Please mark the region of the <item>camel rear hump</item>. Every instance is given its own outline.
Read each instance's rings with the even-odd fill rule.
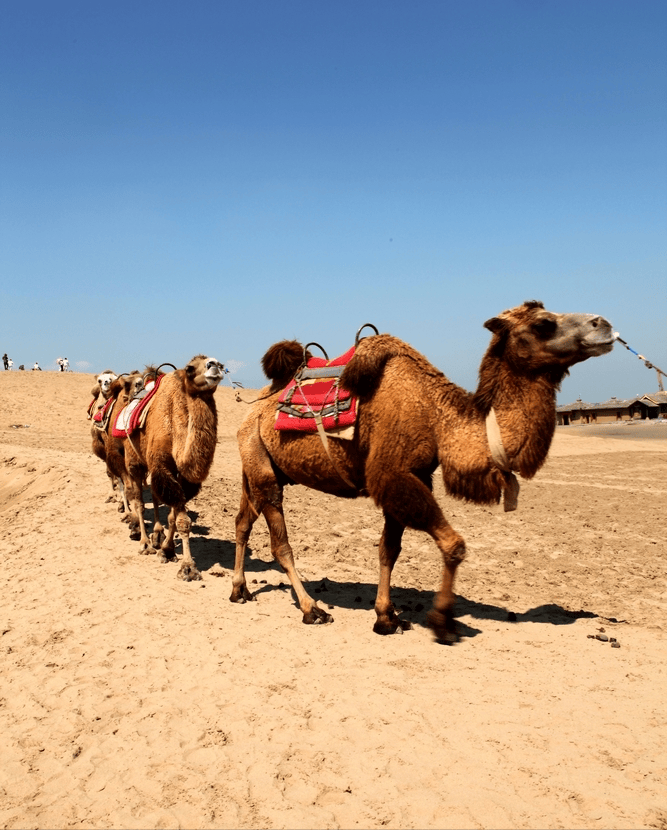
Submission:
[[[386,364],[394,357],[411,355],[415,353],[408,344],[389,334],[382,334],[362,339],[353,357],[347,365],[340,379],[340,386],[363,400],[371,397],[377,388],[383,375]]]

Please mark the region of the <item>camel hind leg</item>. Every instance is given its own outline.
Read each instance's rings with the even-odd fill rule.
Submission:
[[[379,546],[380,572],[375,607],[377,619],[373,628],[374,632],[383,635],[396,633],[411,628],[409,623],[398,618],[390,596],[392,572],[401,550],[401,543],[405,525],[385,513],[385,523]]]
[[[271,473],[267,472],[262,487],[253,487],[251,500],[249,481],[244,471],[242,496],[240,508],[236,520],[236,553],[232,592],[230,602],[244,602],[253,598],[247,589],[244,568],[244,561],[251,530],[260,512],[264,515],[269,530],[272,554],[287,575],[297,598],[305,624],[320,624],[333,622],[333,617],[321,609],[306,591],[295,567],[293,553],[289,544],[282,506],[282,489]]]
[[[293,553],[288,540],[282,505],[282,499],[277,505],[266,503],[262,511],[264,515],[269,529],[272,553],[289,578],[300,608],[303,613],[303,624],[321,624],[333,622],[333,617],[323,610],[317,604],[307,592],[295,568]]]

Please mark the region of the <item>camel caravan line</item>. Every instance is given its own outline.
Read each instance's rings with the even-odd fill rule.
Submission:
[[[504,501],[505,510],[516,509],[519,489],[516,474],[531,479],[546,461],[556,423],[556,391],[572,365],[613,350],[614,336],[610,323],[600,315],[552,313],[537,301],[528,301],[485,322],[492,339],[480,365],[478,386],[474,394],[461,389],[407,343],[365,324],[348,352],[331,361],[319,344],[285,340],[272,345],[261,360],[269,383],[253,402],[237,433],[242,467],[242,492],[236,523],[236,552],[230,601],[240,603],[252,600],[243,569],[252,527],[261,514],[268,525],[272,555],[290,579],[305,624],[332,623],[333,619],[308,593],[297,571],[283,515],[283,487],[298,484],[341,498],[370,497],[383,512],[384,527],[379,543],[379,574],[373,630],[380,635],[400,632],[412,626],[400,618],[391,600],[391,578],[406,527],[427,532],[441,552],[444,573],[426,622],[440,643],[453,643],[458,639],[454,617],[454,579],[466,552],[465,541],[450,525],[433,495],[433,475],[440,466],[446,492],[455,498],[486,505]],[[106,464],[113,489],[142,553],[158,553],[162,562],[176,559],[174,537],[177,530],[184,546],[179,578],[201,579],[190,552],[187,502],[197,494],[210,469],[216,444],[217,414],[213,395],[226,370],[217,360],[199,355],[182,368],[164,376],[154,368],[113,378],[105,388],[98,378],[100,402],[91,404],[93,450]],[[132,420],[118,417],[133,397],[147,396],[153,388],[148,409]],[[149,538],[144,521],[143,486],[149,478],[155,519]],[[157,514],[160,503],[170,507],[166,534]],[[318,346],[325,358],[312,356],[310,346]],[[375,331],[361,338],[367,326]]]

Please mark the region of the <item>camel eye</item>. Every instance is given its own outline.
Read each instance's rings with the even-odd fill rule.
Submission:
[[[557,326],[556,322],[550,318],[542,318],[533,324],[533,329],[538,336],[542,338],[546,338],[553,335],[555,333]]]

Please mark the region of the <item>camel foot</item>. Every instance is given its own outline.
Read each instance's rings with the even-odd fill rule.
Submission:
[[[111,495],[106,498],[105,503],[111,503],[116,501],[116,497],[115,495]]]
[[[129,536],[132,541],[139,541],[141,538],[141,533],[139,529],[137,528],[131,527]]]
[[[395,612],[393,605],[383,614],[376,612],[378,616],[373,628],[374,632],[381,635],[388,635],[396,633],[401,634],[405,631],[412,630],[413,626],[409,621],[401,619]]]
[[[123,513],[125,512],[125,508],[123,503],[121,502],[120,501],[117,508],[118,512]],[[127,520],[124,516],[123,521]],[[106,500],[110,502],[111,499]]]
[[[254,596],[250,593],[245,585],[241,587],[234,587],[228,601],[241,604],[251,601],[255,601]]]
[[[450,608],[445,613],[432,609],[427,616],[427,626],[432,629],[436,637],[436,640],[442,644],[451,645],[458,642],[459,638],[454,619],[452,610]]]
[[[142,543],[140,546],[139,553],[142,555],[153,555],[157,554],[157,549],[150,544]]]
[[[164,533],[161,531],[153,531],[150,536],[150,540],[152,545],[156,548],[160,548],[165,539]]]
[[[176,560],[176,555],[175,550],[171,549],[167,549],[161,548],[159,551],[158,562],[165,563],[172,562]]]
[[[185,561],[181,566],[177,574],[178,578],[184,581],[197,581],[202,580],[202,576],[195,566]]]
[[[373,629],[374,633],[381,635],[401,634],[405,631],[412,630],[413,625],[408,621],[395,618],[390,620],[378,621],[374,624]]]
[[[303,618],[303,624],[318,625],[332,623],[334,622],[334,618],[316,605],[314,605],[310,612],[304,613]]]

